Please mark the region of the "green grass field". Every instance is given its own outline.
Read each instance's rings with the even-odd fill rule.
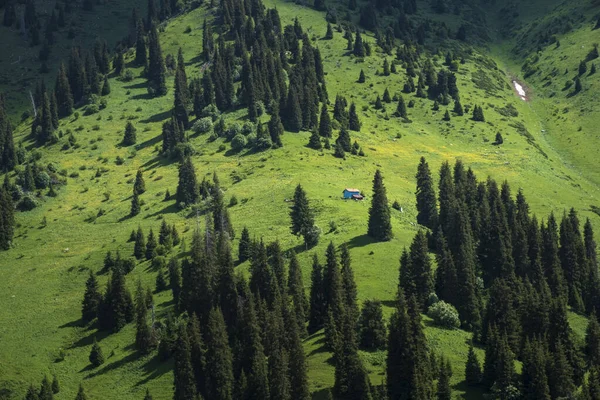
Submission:
[[[387,112],[374,110],[373,101],[387,86],[392,94],[399,93],[406,78],[403,69],[387,77],[378,75],[385,55],[376,53],[361,63],[346,54],[346,42],[337,31],[332,41],[321,40],[327,28],[323,13],[288,2],[268,0],[265,5],[277,8],[285,24],[297,17],[322,52],[330,100],[340,93],[356,104],[362,123],[361,132],[350,132],[366,152],[366,157],[348,156],[346,160],[335,159],[330,151],[319,152],[306,147],[310,133],[285,133],[282,148],[259,153],[219,151],[222,139],[210,143],[205,135],[190,137],[198,153],[193,158],[199,179],[216,171],[226,192],[226,202],[234,194],[241,202],[229,210],[237,234],[246,225],[253,236],[280,241],[283,249],[298,249],[306,286],[309,282],[311,252],[302,251],[302,241],[289,233],[288,203],[298,182],[303,185],[317,213],[316,220],[323,233],[316,251],[322,258],[327,244],[349,242],[360,299],[379,299],[389,304],[396,293],[400,253],[417,231],[414,194],[416,169],[420,156],[425,156],[436,173],[443,161],[460,159],[482,179],[491,176],[499,181],[508,180],[515,191],[522,187],[532,209],[539,217],[573,207],[600,231],[600,217],[589,210],[591,205],[600,205],[599,169],[594,167],[600,147],[591,145],[597,115],[583,111],[598,104],[592,81],[581,98],[549,97],[541,81],[530,81],[531,102],[520,101],[510,84],[510,77],[519,74],[519,66],[500,49],[493,52],[497,68],[483,50],[473,53],[457,72],[462,104],[483,106],[487,123],[473,122],[468,115],[443,122],[444,107],[434,113],[431,101],[415,98],[415,107],[408,110],[412,123],[404,123],[394,116],[395,104],[386,104]],[[18,226],[14,249],[0,253],[0,292],[3,299],[0,309],[0,385],[8,399],[21,398],[30,382],[37,385],[44,374],[57,374],[62,386],[58,399],[73,398],[81,381],[91,399],[141,399],[147,387],[158,400],[172,397],[172,366],[147,357],[139,358],[133,347],[134,327],[130,325],[116,335],[97,333],[79,325],[80,303],[88,270],[100,271],[106,250],[117,250],[129,257],[134,244],[126,243],[130,232],[139,226],[157,232],[162,218],[176,225],[188,244],[198,221],[190,210],[179,211],[173,201],[162,201],[167,189],[174,194],[177,184],[177,165],[158,155],[162,122],[169,117],[173,99],[172,89],[164,98],[148,98],[144,79],[139,77],[128,83],[112,78],[107,108],[94,115],[61,120],[60,131],[72,130],[80,147],[61,152],[62,142],[42,149],[42,164],[52,163],[75,174],[55,199],[47,198],[37,209],[17,215]],[[340,200],[344,187],[357,187],[370,196],[372,175],[378,167],[383,173],[389,200],[400,202],[403,212],[393,210],[394,240],[375,244],[366,236],[368,203]],[[175,54],[180,46],[187,61],[187,76],[197,76],[200,64],[191,61],[201,51],[202,23],[208,11],[203,6],[170,22],[161,37],[164,54]],[[426,333],[432,348],[450,358],[454,372],[452,380],[457,398],[481,399],[481,392],[467,391],[462,383],[470,333],[461,330],[449,331],[438,328],[425,316]],[[317,399],[333,382],[333,367],[328,361],[330,354],[323,351],[320,333],[306,340],[311,387]],[[147,190],[140,215],[128,219],[133,178],[138,167],[144,170]],[[383,381],[384,353],[361,353],[374,384]],[[132,289],[138,279],[154,288],[155,273],[145,261],[126,277]],[[102,346],[108,361],[97,370],[89,369],[88,355],[94,336]],[[138,144],[135,151],[119,146],[128,119],[137,127]],[[556,52],[567,52],[567,41],[588,46],[595,41],[586,30],[573,33]],[[166,291],[155,298],[159,318],[173,306]],[[16,140],[33,149],[27,123],[17,127]],[[572,324],[579,337],[585,332],[585,318],[572,315]],[[245,109],[228,114],[227,123],[245,118]],[[568,56],[556,64],[561,70],[575,62]],[[512,104],[519,116],[504,116],[501,112]],[[497,131],[505,138],[502,146],[491,145]],[[366,84],[355,83],[361,69],[367,74]],[[335,233],[328,233],[331,220],[339,227]],[[557,57],[547,48],[540,57]],[[117,155],[125,159],[123,166],[115,163]],[[570,106],[569,113],[552,113]],[[90,219],[103,209],[104,215]],[[99,277],[103,286],[108,277]],[[374,44],[372,33],[366,39]],[[585,56],[583,48],[576,57]]]

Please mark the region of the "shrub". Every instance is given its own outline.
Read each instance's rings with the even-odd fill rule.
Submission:
[[[246,121],[243,125],[242,130],[242,134],[245,136],[247,136],[255,132],[255,125],[250,121]]]
[[[207,106],[202,110],[201,115],[203,117],[209,117],[211,118],[213,122],[217,120],[220,114],[219,110],[217,109],[216,105],[212,104],[211,104]]]
[[[231,197],[229,203],[229,207],[232,207],[238,204],[238,200],[236,196],[235,195],[231,195],[233,196]]]
[[[401,204],[396,200],[395,200],[392,205],[392,208],[399,211],[403,208],[399,205]]]
[[[247,144],[246,137],[240,133],[238,133],[233,139],[231,143],[231,146],[234,151],[238,152],[242,150],[246,145]]]
[[[238,135],[242,135],[242,125],[238,122],[234,122],[233,124],[229,126],[227,130],[226,135],[228,139],[232,139]]]
[[[196,134],[200,134],[207,133],[211,131],[213,127],[213,122],[211,118],[212,117],[205,117],[200,119],[195,122],[192,129]]]
[[[99,112],[99,106],[95,104],[89,104],[85,109],[85,115],[91,115]]]
[[[457,328],[460,326],[460,322],[459,315],[455,307],[452,305],[443,301],[439,301],[431,306],[428,310],[428,314],[433,320],[435,324],[446,328],[451,329]]]
[[[35,182],[36,188],[40,189],[44,189],[48,187],[50,184],[50,176],[44,171],[42,171],[37,174],[35,178]]]
[[[37,204],[34,198],[30,195],[25,195],[18,204],[17,208],[22,211],[29,211],[33,209],[37,206]]]

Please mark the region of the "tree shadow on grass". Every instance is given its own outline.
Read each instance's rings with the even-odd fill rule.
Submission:
[[[134,352],[117,361],[111,363],[101,368],[94,372],[89,374],[85,379],[89,379],[106,373],[119,368],[136,359],[141,356],[138,352]]]
[[[66,323],[58,327],[61,328],[66,328],[79,327],[83,327],[86,325],[84,321],[80,318],[79,319]]]
[[[166,361],[160,361],[158,357],[156,356],[151,358],[144,364],[143,369],[145,377],[143,379],[136,383],[136,386],[141,386],[145,385],[152,380],[158,378],[166,373],[169,373],[173,368],[173,360],[172,358]]]
[[[397,301],[395,300],[381,300],[381,304],[386,307],[395,308],[397,305]]]
[[[157,217],[164,214],[176,213],[180,210],[179,209],[176,204],[177,203],[173,203],[154,213],[146,215],[144,218],[145,219]]]
[[[139,121],[142,123],[149,123],[160,122],[167,119],[171,117],[172,113],[170,109],[166,111],[162,112],[154,115],[146,119],[142,120]]]
[[[376,243],[376,240],[375,240],[366,234],[365,234],[354,237],[347,244],[350,249],[358,247],[362,247],[366,246],[370,244]]]
[[[143,142],[138,145],[136,145],[136,150],[141,150],[147,147],[153,146],[154,145],[158,143],[162,140],[162,135],[158,135],[156,136],[151,138]]]
[[[153,96],[148,93],[139,93],[141,94],[137,94],[130,97],[130,99],[135,100],[149,100],[153,98]]]
[[[110,335],[110,331],[101,331],[93,330],[90,334],[86,336],[81,338],[77,341],[72,344],[69,348],[73,349],[92,345],[95,339],[99,342],[105,338]]]
[[[122,87],[125,89],[142,89],[147,87],[147,83],[145,82],[140,82],[138,83],[132,84],[124,86]]]
[[[144,170],[148,170],[153,169],[157,167],[162,167],[167,166],[175,162],[177,160],[166,157],[158,155],[150,160],[143,164],[142,167]]]

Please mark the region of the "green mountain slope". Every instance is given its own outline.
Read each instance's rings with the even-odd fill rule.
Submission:
[[[385,77],[381,73],[383,61],[394,57],[377,52],[361,61],[347,54],[345,38],[335,30],[333,40],[323,40],[327,24],[324,13],[293,3],[268,0],[265,6],[277,8],[285,25],[297,18],[321,52],[330,100],[340,93],[356,105],[363,128],[351,134],[365,152],[365,157],[348,155],[345,160],[333,157],[333,150],[317,151],[307,148],[310,132],[284,133],[282,148],[257,153],[247,150],[234,154],[225,139],[209,140],[208,135],[190,133],[190,142],[197,152],[192,159],[200,179],[218,172],[227,202],[234,195],[240,202],[228,209],[238,238],[243,226],[266,241],[279,240],[283,249],[298,249],[306,286],[310,280],[310,261],[315,250],[321,258],[329,241],[350,244],[360,301],[375,298],[390,303],[396,294],[400,253],[417,231],[414,194],[416,165],[424,155],[436,173],[443,161],[459,159],[474,170],[480,180],[490,175],[499,181],[508,180],[514,189],[523,188],[533,212],[541,216],[575,207],[582,219],[588,216],[596,227],[600,226],[600,216],[590,211],[590,205],[600,205],[598,187],[600,177],[593,161],[598,149],[593,135],[596,116],[595,76],[585,77],[584,90],[572,98],[560,90],[594,42],[589,24],[560,38],[562,47],[546,46],[539,56],[539,71],[525,79],[533,93],[528,103],[520,100],[511,85],[512,76],[519,74],[519,63],[498,50],[491,58],[483,47],[470,50],[453,40],[454,51],[466,60],[455,72],[463,106],[483,106],[486,122],[473,122],[470,113],[443,121],[444,113],[452,104],[433,111],[433,101],[404,93],[405,101],[414,100],[414,106],[408,108],[409,123],[395,117],[396,103],[385,104],[386,110],[375,110],[374,101],[387,87],[392,95],[399,95],[407,78],[404,68]],[[173,103],[172,76],[168,77],[169,92],[165,97],[149,98],[141,68],[129,67],[135,78],[128,83],[111,76],[106,108],[93,115],[71,116],[59,122],[63,134],[58,143],[38,149],[29,135],[31,119],[16,127],[16,140],[41,156],[38,164],[52,164],[68,178],[57,198],[44,197],[36,209],[17,214],[18,225],[14,249],[0,253],[0,288],[5,304],[0,311],[0,387],[7,398],[22,398],[29,383],[38,383],[43,374],[56,374],[61,382],[61,398],[73,398],[82,381],[90,398],[140,399],[148,387],[156,399],[172,398],[172,365],[149,357],[139,357],[133,347],[135,328],[131,323],[118,334],[108,335],[80,326],[80,304],[88,271],[100,271],[106,251],[120,251],[124,257],[132,255],[133,243],[126,243],[131,231],[139,227],[157,232],[162,219],[175,224],[189,246],[192,229],[205,223],[193,209],[179,210],[174,200],[164,200],[166,190],[174,194],[177,184],[177,164],[159,155],[162,123],[168,120]],[[197,57],[202,48],[202,24],[205,18],[211,20],[215,10],[206,5],[171,20],[160,35],[163,53],[175,55],[181,46],[189,77],[198,77],[204,65]],[[390,201],[398,201],[403,211],[393,210],[392,221],[395,237],[391,242],[374,243],[366,235],[369,202],[341,201],[341,191],[346,187],[357,187],[370,197],[374,170],[382,169]],[[430,345],[450,358],[457,397],[480,398],[482,394],[461,385],[470,334],[462,330],[448,331],[434,327],[425,320]],[[316,222],[323,232],[319,245],[312,251],[303,251],[303,242],[289,233],[289,200],[297,184],[302,183],[316,211]],[[310,369],[311,390],[319,396],[333,383],[333,368],[327,361],[331,354],[322,351],[321,333],[304,342]],[[131,184],[139,167],[144,170],[147,190],[140,215],[129,219]],[[382,353],[362,353],[373,383],[382,382],[385,357]],[[147,286],[154,287],[156,272],[146,260],[126,277],[132,289],[139,278]],[[102,345],[108,361],[97,370],[89,368],[88,354],[95,337]],[[173,308],[170,292],[155,294],[156,316],[162,320]],[[134,150],[120,145],[127,120],[136,125],[138,144]],[[36,74],[30,69],[21,82],[8,81],[6,87],[14,101],[16,91],[29,87]],[[246,120],[246,108],[225,114],[227,125]],[[584,333],[585,319],[574,315],[572,323],[580,337]],[[562,72],[545,88],[543,78],[555,68]],[[433,56],[436,67],[443,68],[445,51]],[[71,132],[78,145],[62,150]],[[505,140],[501,146],[492,145],[498,132]],[[362,69],[366,75],[366,83],[356,83]],[[375,36],[369,32],[364,38],[374,46]],[[134,51],[127,52],[126,63],[134,59]],[[332,220],[338,229],[328,233]],[[247,262],[236,268],[247,272]],[[108,276],[100,275],[101,288]],[[32,50],[13,44],[31,55]],[[132,6],[121,3],[126,11]]]

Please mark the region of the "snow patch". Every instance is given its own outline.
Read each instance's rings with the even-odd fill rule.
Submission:
[[[525,101],[527,100],[527,96],[525,91],[522,85],[517,82],[518,81],[513,81],[513,84],[517,92],[522,100]]]

